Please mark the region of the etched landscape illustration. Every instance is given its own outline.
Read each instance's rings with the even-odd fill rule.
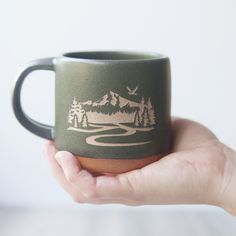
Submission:
[[[149,132],[153,130],[157,122],[156,114],[150,97],[141,96],[140,102],[132,101],[132,97],[137,95],[138,86],[136,86],[133,90],[126,86],[127,92],[127,96],[120,96],[119,94],[112,91],[108,91],[97,100],[91,100],[81,101],[74,97],[72,98],[68,114],[68,123],[69,125],[68,130],[76,132],[80,132],[87,133],[86,142],[88,144],[98,146],[128,146],[143,145],[152,141],[147,139]],[[140,133],[141,137],[145,140],[140,140]],[[147,134],[145,139],[145,134]]]

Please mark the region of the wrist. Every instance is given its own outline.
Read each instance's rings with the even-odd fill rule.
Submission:
[[[227,211],[234,215],[236,215],[236,152],[232,149],[225,145],[223,145],[223,154],[225,159],[225,163],[224,170],[221,177],[219,191],[217,205],[223,208]]]

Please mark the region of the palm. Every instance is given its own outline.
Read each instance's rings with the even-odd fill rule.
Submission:
[[[171,154],[167,155],[159,161],[149,165],[140,170],[143,175],[143,179],[153,179],[153,181],[145,182],[144,180],[143,192],[145,192],[145,188],[155,189],[156,193],[150,193],[148,199],[148,203],[153,204],[188,203],[209,203],[217,192],[216,179],[222,175],[226,160],[222,154],[222,145],[213,133],[205,127],[193,121],[182,119],[174,119],[172,123],[173,131],[173,142]],[[136,174],[135,172],[127,174]]]
[[[222,154],[222,148],[221,144],[213,133],[203,126],[195,122],[182,119],[174,119],[172,123],[173,131],[173,139],[172,152],[160,160],[140,169],[113,176],[99,176],[95,177],[85,170],[81,169],[77,159],[73,158],[71,154],[65,152],[60,153],[68,156],[63,159],[59,157],[59,152],[56,156],[60,165],[55,161],[54,157],[56,150],[53,143],[48,144],[47,149],[47,157],[57,179],[64,189],[78,202],[84,202],[100,204],[109,203],[120,203],[130,205],[157,204],[197,203],[209,203],[217,192],[216,179],[222,175],[226,160]]]

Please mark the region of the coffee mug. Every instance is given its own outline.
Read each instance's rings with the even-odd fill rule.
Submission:
[[[58,57],[34,60],[27,65],[20,74],[15,84],[13,94],[13,108],[16,118],[26,129],[43,138],[53,140],[58,150],[65,150],[74,154],[79,160],[83,168],[95,173],[121,173],[142,167],[161,158],[169,152],[171,139],[171,90],[170,63],[168,57],[157,53],[114,51],[89,51],[66,53]],[[28,74],[36,70],[49,70],[55,72],[55,126],[46,125],[32,119],[23,111],[21,103],[21,87]]]

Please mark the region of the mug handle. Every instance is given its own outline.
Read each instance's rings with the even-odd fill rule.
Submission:
[[[21,89],[24,81],[27,76],[32,72],[36,70],[44,70],[55,71],[54,68],[53,59],[55,58],[43,58],[45,59],[41,59],[35,60],[29,63],[21,72],[17,78],[13,89],[12,100],[12,105],[14,113],[17,119],[21,124],[23,126],[28,130],[33,133],[41,137],[46,139],[53,140],[53,128],[52,126],[40,123],[31,118],[23,111],[21,103]]]

